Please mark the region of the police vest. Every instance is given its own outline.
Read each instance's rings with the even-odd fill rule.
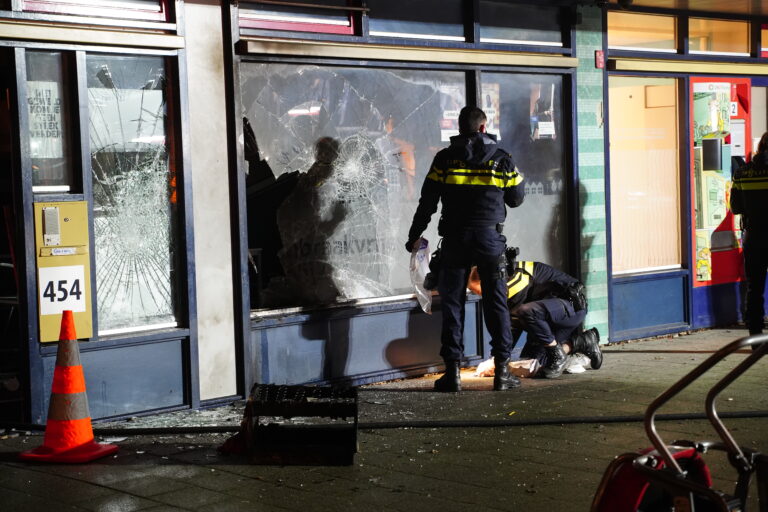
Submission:
[[[508,299],[512,298],[518,294],[526,290],[532,282],[534,270],[534,262],[530,261],[523,261],[515,263],[515,271],[507,283],[508,289]]]

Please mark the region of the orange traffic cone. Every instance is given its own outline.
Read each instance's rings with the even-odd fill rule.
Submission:
[[[85,381],[80,358],[72,311],[66,310],[63,313],[49,408],[43,446],[20,453],[19,457],[24,460],[51,462],[83,463],[112,454],[119,449],[116,445],[95,443],[87,399]]]

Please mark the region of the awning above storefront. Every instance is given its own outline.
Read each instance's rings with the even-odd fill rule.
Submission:
[[[713,13],[735,15],[764,16],[768,16],[768,3],[761,0],[610,0],[606,3],[610,5],[617,5],[623,7],[639,7],[665,9],[683,11],[710,12]]]

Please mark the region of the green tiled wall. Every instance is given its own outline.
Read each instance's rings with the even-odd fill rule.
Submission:
[[[582,280],[588,289],[589,311],[585,324],[587,328],[597,327],[601,334],[601,341],[605,342],[608,337],[608,291],[605,186],[605,163],[603,117],[603,69],[595,68],[595,50],[602,50],[602,22],[601,9],[594,7],[581,7],[582,23],[576,27],[576,50],[579,61],[577,72],[577,137],[579,176],[579,195],[581,226],[581,251]]]

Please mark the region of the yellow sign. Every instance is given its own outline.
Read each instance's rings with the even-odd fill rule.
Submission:
[[[91,290],[90,273],[88,208],[85,201],[63,202],[34,203],[35,229],[35,240],[38,286],[38,310],[41,342],[58,341],[59,337],[62,310],[72,310],[78,339],[88,338],[92,336]]]

